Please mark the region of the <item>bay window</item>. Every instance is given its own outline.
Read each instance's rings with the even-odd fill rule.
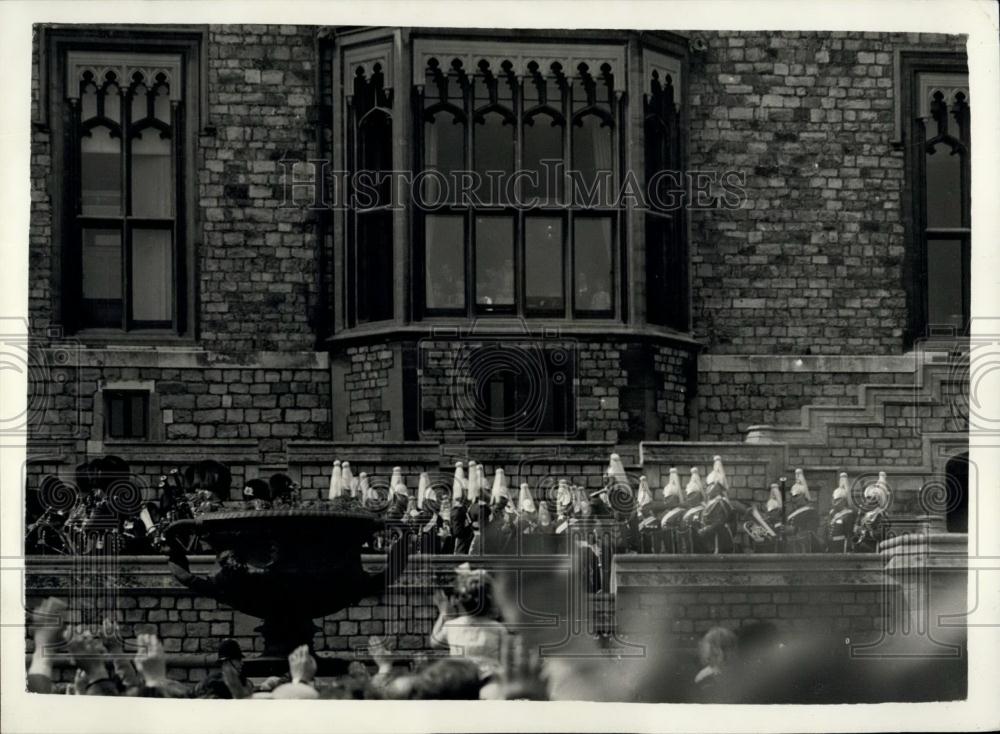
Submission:
[[[371,322],[498,317],[629,322],[638,319],[684,331],[688,329],[686,243],[684,213],[624,203],[624,185],[640,186],[662,172],[680,171],[683,154],[680,106],[683,48],[675,39],[645,42],[630,32],[587,33],[584,38],[554,40],[532,32],[518,33],[518,40],[502,41],[445,29],[370,28],[344,31],[337,39],[335,86],[342,103],[334,128],[334,169],[348,171],[348,207],[338,216],[340,237],[334,240],[340,327],[347,330]],[[351,187],[360,194],[359,173],[374,179],[390,172],[376,188],[378,196],[350,196]]]
[[[620,275],[620,214],[614,206],[622,140],[622,96],[613,70],[625,68],[621,48],[594,47],[593,58],[585,59],[563,46],[475,44],[417,42],[414,52],[414,75],[422,74],[415,87],[420,175],[419,201],[415,209],[418,263],[423,291],[417,298],[423,316],[508,314],[530,316],[609,318],[616,315],[616,280]]]

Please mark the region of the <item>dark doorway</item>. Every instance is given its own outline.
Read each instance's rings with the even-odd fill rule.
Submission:
[[[968,454],[966,453],[954,457],[947,462],[946,469],[946,488],[947,492],[946,503],[946,526],[948,532],[964,533],[968,532],[968,513],[969,477]]]

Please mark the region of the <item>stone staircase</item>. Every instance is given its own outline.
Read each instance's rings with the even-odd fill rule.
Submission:
[[[747,428],[746,443],[785,443],[792,449],[835,446],[843,435],[837,435],[837,428],[866,428],[870,437],[883,433],[887,438],[906,438],[906,433],[916,436],[932,438],[949,435],[968,434],[967,370],[954,362],[929,361],[922,364],[914,373],[914,382],[907,384],[863,384],[859,386],[857,404],[848,406],[810,404],[802,407],[799,425],[755,425]],[[921,465],[929,469],[932,462],[928,461]]]

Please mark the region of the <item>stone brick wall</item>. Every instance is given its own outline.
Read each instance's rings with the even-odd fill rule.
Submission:
[[[894,150],[894,52],[902,47],[964,52],[964,39],[942,35],[789,31],[780,33],[704,32],[708,50],[692,57],[689,97],[690,127],[689,166],[692,171],[745,171],[747,200],[741,209],[691,212],[691,260],[694,331],[713,353],[900,354],[907,314],[903,286],[903,152]]]
[[[55,295],[53,289],[54,261],[52,247],[52,203],[49,195],[48,178],[52,164],[52,151],[49,134],[32,128],[31,139],[30,164],[31,168],[30,189],[31,200],[29,242],[29,269],[31,276],[29,280],[28,307],[29,322],[34,331],[41,330],[52,321]],[[40,100],[39,58],[38,31],[33,29],[31,81],[31,98],[32,120],[36,119]]]
[[[645,438],[684,438],[688,434],[687,383],[692,356],[688,350],[664,345],[647,346],[637,341],[582,338],[541,339],[532,341],[502,340],[503,348],[491,362],[494,367],[499,365],[536,383],[553,380],[543,363],[542,350],[554,349],[567,354],[570,360],[574,391],[575,432],[571,430],[563,435],[581,440],[616,443],[634,443]],[[435,340],[419,343],[420,416],[425,417],[420,427],[421,438],[455,435],[460,441],[478,404],[482,410],[480,393],[491,371],[472,368],[470,358],[476,350],[493,346],[491,342],[472,339],[458,342]],[[533,429],[525,428],[521,433],[524,438],[532,437]],[[654,427],[650,433],[647,422]]]
[[[229,354],[245,354],[263,350],[312,350],[315,338],[308,322],[309,309],[317,303],[313,285],[315,261],[315,237],[312,221],[300,208],[284,204],[283,162],[309,159],[315,135],[306,113],[314,102],[315,26],[210,25],[201,63],[207,65],[207,107],[202,116],[213,129],[203,130],[193,143],[197,146],[196,169],[187,173],[197,184],[197,201],[200,232],[189,233],[197,273],[199,337],[206,348]],[[54,320],[58,287],[51,234],[51,204],[48,178],[53,166],[50,132],[35,130],[32,145],[31,280],[30,323],[37,334]],[[31,99],[33,116],[38,117],[38,48],[35,44]],[[58,103],[56,91],[49,98]]]
[[[389,438],[391,427],[391,409],[386,393],[393,377],[392,370],[395,363],[393,351],[389,346],[379,344],[347,347],[346,353],[349,366],[344,378],[343,393],[338,392],[337,400],[343,400],[347,411],[347,437],[358,442],[373,441]]]
[[[224,352],[267,350],[310,350],[315,342],[306,317],[316,295],[311,291],[315,265],[315,234],[309,219],[300,208],[283,204],[283,166],[278,162],[308,159],[316,132],[308,122],[308,107],[314,104],[315,28],[308,26],[227,25],[210,27],[208,51],[208,116],[218,133],[214,136],[204,135],[199,139],[204,164],[198,173],[203,235],[199,274],[201,338],[206,346]]]
[[[658,380],[656,398],[656,413],[660,421],[658,440],[684,440],[690,437],[690,423],[692,376],[695,358],[690,352],[661,345],[656,347],[653,357],[653,368]]]
[[[858,389],[861,384],[886,384],[913,385],[915,378],[913,372],[871,372],[857,373],[813,370],[796,372],[784,370],[780,371],[702,372],[698,379],[699,437],[703,440],[723,440],[740,441],[744,439],[750,426],[762,424],[777,425],[798,425],[801,420],[801,407],[805,405],[835,405],[852,406],[858,404]]]
[[[667,627],[676,637],[679,647],[692,647],[706,630],[716,626],[735,628],[754,621],[770,622],[785,630],[822,630],[849,637],[856,643],[875,640],[900,608],[899,589],[883,577],[882,562],[875,555],[777,556],[747,556],[735,560],[708,556],[618,556],[615,561],[617,627],[625,638],[641,637],[642,630]]]
[[[197,231],[188,233],[197,292],[194,336],[198,343],[164,350],[122,345],[91,358],[79,355],[101,339],[65,336],[69,360],[56,364],[30,389],[43,392],[32,420],[35,442],[59,441],[66,465],[115,448],[104,437],[95,400],[100,387],[122,381],[150,383],[154,392],[153,439],[145,450],[169,464],[172,442],[246,439],[256,443],[256,464],[282,463],[287,439],[330,439],[330,376],[324,360],[314,352],[316,334],[310,323],[310,312],[319,300],[315,291],[316,235],[310,214],[285,202],[283,163],[311,158],[315,135],[308,112],[315,102],[315,26],[210,25],[200,61],[205,68],[206,90],[188,89],[190,96],[204,90],[207,102],[198,136],[186,142],[195,147],[195,167],[184,174],[195,186]],[[58,320],[58,242],[52,242],[50,180],[54,170],[52,133],[40,128],[33,132],[29,323],[36,338]],[[33,115],[39,115],[39,48],[35,44],[32,89]],[[58,115],[59,90],[52,90],[53,114]],[[36,345],[42,350],[48,345],[39,337]],[[177,348],[185,352],[185,359],[176,359]],[[127,446],[117,453],[137,453]]]

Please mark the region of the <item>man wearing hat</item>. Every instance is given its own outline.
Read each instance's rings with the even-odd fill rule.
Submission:
[[[706,552],[705,545],[702,541],[699,532],[701,525],[701,516],[705,507],[704,500],[704,489],[697,466],[691,468],[691,478],[685,489],[685,511],[681,519],[678,536],[681,553],[699,553]]]
[[[782,546],[783,522],[783,507],[780,489],[778,483],[772,483],[770,487],[770,496],[763,508],[758,505],[751,506],[747,512],[747,517],[743,525],[743,529],[746,540],[745,550],[758,553],[773,553],[780,552]]]
[[[864,492],[864,498],[868,509],[861,517],[857,523],[854,534],[853,550],[860,552],[875,552],[879,543],[885,539],[889,524],[887,509],[889,504],[889,496],[883,483],[879,482],[866,488]]]
[[[211,673],[199,683],[194,692],[194,698],[213,699],[228,699],[248,697],[252,692],[253,686],[242,672],[243,654],[238,642],[230,637],[221,641],[218,649],[217,658],[219,668]]]
[[[270,487],[268,483],[261,478],[247,480],[243,489],[243,499],[245,509],[252,509],[257,510],[270,509],[271,505],[271,498]]]
[[[676,467],[670,467],[669,472],[669,479],[663,490],[663,510],[659,518],[659,524],[661,537],[660,550],[664,553],[673,554],[681,552],[681,546],[679,536],[680,524],[687,508],[683,505],[681,488]]]
[[[654,553],[660,550],[662,536],[659,525],[659,516],[663,506],[663,502],[656,502],[651,491],[646,477],[641,475],[636,500],[636,508],[630,519],[629,525],[630,535],[630,549],[642,553]]]
[[[785,548],[787,552],[796,553],[805,553],[812,552],[816,543],[816,535],[819,525],[818,512],[814,503],[802,469],[796,469],[796,480],[791,489],[789,504],[789,511],[785,518]]]
[[[839,486],[834,490],[832,497],[832,507],[828,514],[827,527],[827,540],[826,551],[833,553],[844,553],[852,551],[856,511],[851,507],[848,483],[848,477],[847,473],[841,473]]]
[[[701,525],[697,532],[700,540],[706,552],[715,554],[732,552],[734,545],[731,527],[731,520],[735,513],[732,505],[726,496],[724,486],[721,482],[717,481],[710,484],[707,491],[707,501],[701,514]]]

